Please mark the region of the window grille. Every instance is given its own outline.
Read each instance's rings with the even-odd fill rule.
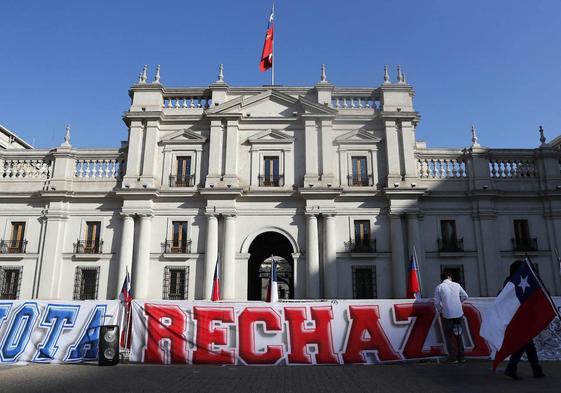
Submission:
[[[78,266],[76,268],[73,300],[97,300],[98,294],[99,271],[100,271],[99,266]]]
[[[5,300],[17,300],[19,297],[21,285],[23,266],[0,266],[0,299]]]
[[[353,292],[353,299],[368,299],[377,298],[376,271],[375,266],[352,266]]]
[[[165,300],[186,300],[188,292],[189,272],[189,267],[181,266],[166,266],[164,273],[163,291],[162,298]]]
[[[452,282],[453,281],[459,284],[465,289],[465,283],[464,270],[463,265],[441,265],[441,274],[446,272],[450,274],[452,278]]]

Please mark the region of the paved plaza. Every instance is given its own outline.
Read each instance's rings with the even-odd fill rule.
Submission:
[[[0,392],[155,392],[285,392],[381,392],[388,393],[429,392],[433,393],[446,392],[489,392],[498,393],[502,391],[515,392],[561,392],[561,362],[544,362],[545,379],[532,379],[529,364],[522,363],[519,371],[524,380],[514,381],[503,376],[501,370],[494,374],[491,371],[491,363],[486,361],[474,361],[463,364],[441,364],[431,361],[369,366],[293,366],[289,367],[173,366],[122,364],[115,367],[99,367],[95,364],[73,365],[48,365],[0,366]]]

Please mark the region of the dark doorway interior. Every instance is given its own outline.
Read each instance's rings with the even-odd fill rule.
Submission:
[[[262,290],[263,268],[260,275],[260,269],[265,260],[272,256],[276,256],[284,258],[290,265],[292,272],[286,279],[288,282],[290,299],[294,299],[294,292],[293,277],[294,265],[292,255],[294,251],[290,242],[285,236],[276,232],[266,232],[257,236],[251,244],[249,249],[250,257],[248,263],[248,300],[262,300]]]

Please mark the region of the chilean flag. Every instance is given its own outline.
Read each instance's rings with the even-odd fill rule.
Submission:
[[[131,302],[132,298],[131,291],[131,285],[130,276],[127,268],[125,277],[124,281],[122,285],[121,291],[119,295],[119,300],[127,304]]]
[[[264,72],[272,67],[273,63],[273,48],[274,26],[274,2],[269,19],[262,53],[260,63],[260,71]]]
[[[212,302],[213,301],[219,301],[220,299],[220,289],[219,268],[219,261],[217,260],[215,267],[213,282],[211,297]]]
[[[411,257],[409,273],[408,280],[408,285],[407,298],[417,299],[421,299],[421,293],[418,274],[418,266],[416,257],[415,252]]]
[[[271,273],[270,280],[268,288],[266,301],[271,303],[278,302],[278,289],[277,274],[276,261],[272,258],[271,265]]]
[[[557,314],[554,306],[540,279],[536,275],[529,261],[526,259],[516,272],[511,276],[491,307],[484,313],[480,331],[480,335],[491,345],[496,352],[493,364],[493,370],[507,357],[523,347],[551,323]]]

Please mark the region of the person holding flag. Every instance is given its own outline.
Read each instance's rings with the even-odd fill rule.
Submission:
[[[267,294],[266,301],[272,303],[278,302],[278,292],[277,269],[277,265],[276,261],[272,255],[271,258],[271,272]]]
[[[497,366],[510,355],[510,359],[505,371],[505,375],[516,380],[522,379],[517,375],[517,365],[523,354],[527,354],[535,379],[545,376],[539,363],[533,339],[537,335],[551,323],[558,313],[552,300],[528,258],[511,263],[510,274],[505,281],[503,288],[499,293],[492,306],[484,313],[480,330],[480,334],[495,351],[495,358],[493,364],[493,372]]]

